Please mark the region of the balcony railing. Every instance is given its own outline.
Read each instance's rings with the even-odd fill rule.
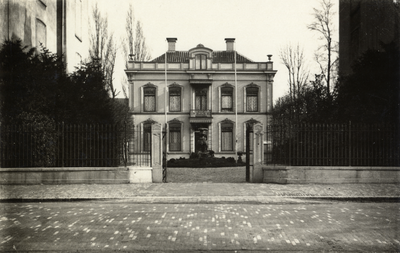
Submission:
[[[212,111],[210,110],[191,110],[190,113],[190,117],[193,118],[211,118],[212,116]]]
[[[236,69],[239,71],[273,71],[273,62],[256,62],[252,63],[236,63]],[[159,71],[165,69],[165,63],[142,62],[128,61],[128,66],[127,70],[134,70]],[[218,71],[223,70],[221,71],[231,70],[231,71],[235,70],[235,64],[233,63],[212,63],[210,67],[206,71]],[[167,63],[167,70],[194,70],[196,69],[191,69],[188,63]]]

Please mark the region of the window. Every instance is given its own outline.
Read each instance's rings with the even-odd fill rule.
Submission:
[[[207,93],[208,89],[206,88],[202,89],[197,89],[195,92],[195,109],[199,111],[202,111],[207,110]]]
[[[172,151],[181,151],[181,123],[179,122],[175,122],[177,123],[169,123],[169,150]]]
[[[156,110],[156,88],[154,87],[146,87],[143,89],[144,93],[144,111],[147,112],[155,112]]]
[[[259,90],[258,87],[247,87],[246,90],[246,102],[247,112],[257,112],[258,110],[258,94]]]
[[[181,110],[181,88],[179,87],[170,87],[169,90],[169,110],[172,112],[180,112]]]
[[[47,42],[46,27],[45,22],[44,24],[41,20],[37,19],[36,22],[36,45],[37,49],[40,49],[40,45],[42,44],[42,46],[46,47]]]
[[[75,34],[77,38],[81,41],[82,41],[82,1],[80,0],[75,0]]]
[[[224,111],[233,111],[233,88],[229,87],[222,87],[221,90],[221,110]]]
[[[225,121],[221,123],[221,151],[233,151],[233,123],[229,121]]]
[[[199,54],[195,56],[195,69],[207,69],[207,59],[206,55],[203,54]]]
[[[143,126],[143,150],[146,151],[151,151],[151,129],[152,123],[144,123]]]

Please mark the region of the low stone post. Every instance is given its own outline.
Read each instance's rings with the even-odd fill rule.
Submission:
[[[250,182],[255,183],[262,183],[263,181],[263,168],[262,170],[263,162],[264,150],[263,137],[264,133],[262,124],[258,123],[253,126],[253,159],[250,174]]]
[[[162,183],[162,161],[163,155],[162,157],[163,152],[162,137],[162,128],[161,124],[155,123],[156,124],[152,124],[151,133],[151,156],[152,178],[152,182],[155,183]]]

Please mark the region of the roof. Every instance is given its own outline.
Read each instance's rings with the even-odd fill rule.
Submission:
[[[214,51],[212,52],[213,56],[213,63],[234,63],[234,51]],[[167,52],[167,62],[170,63],[188,63],[189,61],[189,52],[187,51],[176,51],[172,52]],[[239,63],[252,63],[255,62],[251,60],[236,52],[236,62]],[[160,56],[150,61],[150,62],[161,63],[165,63],[165,53]]]

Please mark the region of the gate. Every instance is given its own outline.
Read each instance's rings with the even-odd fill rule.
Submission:
[[[252,148],[251,150],[252,145],[250,144],[252,144],[250,140],[253,133],[253,125],[248,123],[246,125],[246,182],[250,182],[250,166],[252,166]]]
[[[165,183],[167,182],[167,146],[167,136],[166,138],[167,132],[167,125],[166,123],[164,129],[162,132],[162,141],[163,149],[162,166],[162,182]]]

